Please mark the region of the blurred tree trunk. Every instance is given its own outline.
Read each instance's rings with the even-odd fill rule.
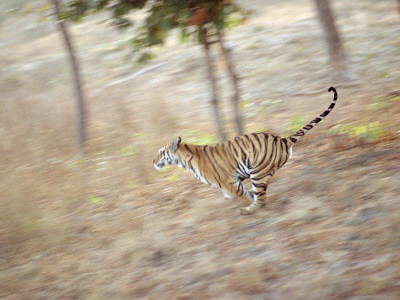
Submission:
[[[67,51],[69,55],[70,65],[71,63],[72,76],[74,84],[74,89],[76,100],[77,107],[78,111],[77,110],[76,130],[78,149],[81,154],[84,154],[84,148],[86,137],[86,111],[84,98],[81,83],[79,67],[71,37],[68,31],[65,21],[60,18],[61,7],[60,0],[51,0],[55,8],[55,12],[56,22],[63,37],[64,43]]]
[[[398,4],[398,12],[400,16],[400,0],[397,0]]]
[[[234,120],[237,132],[237,135],[242,135],[243,131],[241,118],[239,108],[239,96],[240,98],[238,83],[238,77],[233,66],[232,60],[230,56],[229,50],[225,48],[223,40],[223,36],[221,32],[219,30],[218,32],[218,42],[223,56],[227,64],[227,68],[234,88],[234,93],[231,100],[232,105],[234,114]]]
[[[211,42],[208,41],[207,30],[205,29],[204,35],[204,39],[203,43],[205,52],[207,65],[208,75],[209,80],[210,80],[212,96],[211,101],[212,110],[213,110],[215,126],[218,133],[219,138],[220,142],[224,142],[226,140],[226,136],[223,129],[221,119],[219,115],[218,106],[219,99],[218,98],[217,88],[216,81],[214,63],[211,57],[210,48]]]
[[[329,0],[314,0],[316,7],[319,19],[322,25],[324,32],[330,57],[331,63],[333,70],[335,79],[342,80],[346,79],[347,75],[346,57],[343,49],[341,40],[335,24],[335,22],[330,5]]]

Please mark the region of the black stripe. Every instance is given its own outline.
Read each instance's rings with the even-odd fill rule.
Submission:
[[[251,175],[256,174],[256,175],[260,172],[265,169],[267,172],[272,168],[267,166],[269,166],[271,162],[273,162],[272,156],[274,153],[275,152],[275,157],[276,155],[276,151],[275,151],[274,151],[276,146],[273,144],[272,143],[272,148],[270,149],[267,148],[265,154],[265,156],[269,149],[270,151],[269,156],[269,160],[264,164],[261,165],[256,169],[252,172],[251,171]]]
[[[257,135],[258,134],[253,133],[252,135],[256,140],[258,144],[259,148],[256,152],[257,148],[258,147],[254,146],[255,147],[254,152],[256,154],[254,158],[254,162],[258,161],[259,155],[260,155],[262,150],[262,146],[260,141]]]
[[[261,143],[259,139],[257,134],[255,133],[253,133],[252,136],[254,136],[254,137],[257,141],[259,144],[261,149]]]
[[[331,87],[328,90],[328,92],[334,91],[334,98],[327,110],[326,110],[320,115],[308,124],[291,136],[288,138],[293,142],[295,142],[301,137],[305,134],[304,130],[308,131],[312,129],[312,128],[329,114],[334,107],[336,103],[337,97],[337,93],[335,88]],[[296,139],[296,137],[300,137],[299,138]]]
[[[241,175],[246,176],[250,175],[246,172],[246,169],[245,171],[240,163],[238,165],[238,170],[240,171]]]
[[[204,152],[208,159],[212,168],[213,168],[215,173],[217,176],[219,181],[218,182],[218,183],[221,182],[221,179],[219,174],[214,164],[213,164],[211,159],[207,152],[208,151],[204,151]]]
[[[216,160],[214,155],[214,151],[213,147],[210,147],[208,148],[210,152],[213,159]]]
[[[279,143],[281,154],[280,156],[282,157],[282,154],[287,151],[284,151],[284,145],[285,145],[281,139],[278,141]]]
[[[266,144],[265,150],[263,156],[261,160],[261,162],[265,162],[264,161],[269,151],[268,144],[268,135],[264,135],[266,139],[266,141],[265,146]],[[257,172],[255,169],[254,171],[249,174],[252,174]],[[261,164],[262,166],[265,164]]]
[[[260,177],[251,178],[252,181],[258,181],[265,178],[269,176],[272,176],[272,174],[268,172],[267,173],[259,176]]]
[[[258,199],[259,198],[261,198],[259,197],[265,195],[265,191],[266,189],[264,185],[263,187],[264,189],[258,192],[254,192]]]
[[[244,149],[241,147],[240,142],[239,144],[240,139],[237,139],[237,141],[235,137],[235,141],[237,142],[237,145],[241,151],[241,161],[244,162],[245,162],[246,156]]]
[[[267,165],[266,164],[266,169],[269,170],[270,170],[272,166],[273,166],[276,159],[277,153],[277,137],[274,137],[274,143],[272,144],[271,155]],[[274,157],[271,156],[274,155]],[[271,166],[268,165],[272,164],[271,165]]]
[[[282,138],[281,140],[285,145],[287,150],[288,147],[287,140],[286,138]]]
[[[232,147],[233,149],[233,150],[237,158],[239,158],[239,156],[235,146],[231,141],[228,141],[228,143],[231,149]]]
[[[213,159],[214,159],[215,164],[219,167],[220,170],[225,171],[226,169],[224,165],[219,164],[218,160],[219,159],[215,158],[214,153],[215,147],[213,146],[211,146],[208,148],[211,154]],[[219,156],[218,158],[220,158]]]
[[[320,116],[321,117],[325,117],[329,114],[331,110],[327,110],[323,112]]]
[[[240,188],[241,194],[238,196],[242,196],[244,194],[243,187],[241,184],[238,184],[237,193],[236,191],[237,195]]]
[[[224,145],[227,143],[224,143],[222,149],[222,156],[226,157],[226,160],[229,165],[232,169],[236,169],[236,164],[235,166],[236,160],[234,156],[228,147],[228,149],[225,149]]]
[[[194,169],[193,168],[192,164],[191,163],[192,159],[193,161],[193,156],[188,160],[187,164],[190,170]]]
[[[184,144],[184,146],[192,155],[193,153],[190,149],[188,145],[189,144]]]
[[[253,142],[249,136],[247,135],[245,135],[246,139],[250,142],[252,150],[254,151],[255,150],[255,146]]]

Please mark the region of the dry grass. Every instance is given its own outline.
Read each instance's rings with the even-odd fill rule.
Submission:
[[[220,192],[199,182],[186,172],[172,168],[160,173],[155,172],[151,162],[159,147],[180,135],[186,140],[204,142],[212,130],[204,78],[196,49],[168,47],[160,52],[156,63],[161,66],[132,80],[110,86],[132,71],[120,61],[121,51],[113,45],[114,33],[94,19],[73,28],[84,66],[85,87],[89,106],[89,128],[88,153],[83,159],[75,155],[74,128],[74,104],[70,96],[68,70],[57,33],[49,26],[45,34],[18,29],[35,19],[32,15],[6,19],[1,26],[9,41],[0,47],[0,62],[5,71],[0,74],[1,103],[0,116],[0,297],[7,299],[111,299],[247,299],[251,297],[266,299],[396,299],[400,293],[400,229],[398,219],[399,171],[397,102],[375,111],[364,109],[373,99],[397,88],[398,70],[383,63],[391,58],[399,36],[392,35],[393,25],[390,17],[375,25],[386,32],[386,36],[354,37],[364,43],[380,43],[382,58],[372,63],[390,75],[383,78],[372,72],[362,72],[371,53],[360,53],[366,60],[355,67],[364,81],[375,84],[340,89],[341,101],[332,116],[299,144],[290,163],[277,174],[269,188],[268,210],[261,210],[252,216],[239,216],[238,209],[243,203],[223,198]],[[300,58],[301,72],[287,73],[287,65],[295,64],[296,43],[265,45],[273,33],[261,31],[266,12],[258,11],[253,21],[232,33],[230,38],[237,42],[238,68],[248,75],[243,81],[244,111],[249,131],[269,127],[278,134],[289,127],[292,115],[303,115],[306,120],[318,111],[314,97],[290,97],[290,93],[276,98],[273,93],[306,81],[304,71],[311,77],[304,87],[325,86],[325,82],[318,79],[322,72],[315,63],[309,71]],[[340,118],[346,120],[391,121],[386,137],[372,143],[354,143],[347,137],[326,132]],[[294,18],[290,25],[286,14],[271,23],[277,35],[296,29],[298,34],[306,27],[316,35],[317,25]],[[301,55],[322,55],[316,44],[301,48]],[[304,17],[311,15],[311,8],[301,8],[289,2],[283,6],[292,6]],[[248,47],[249,32],[259,39],[260,47]],[[373,7],[375,14],[388,13],[383,4]],[[282,9],[271,5],[268,13],[282,14]],[[339,1],[338,8],[342,12],[347,4]],[[359,2],[347,5],[359,9]],[[272,62],[264,62],[266,54]],[[349,50],[356,45],[349,42]]]

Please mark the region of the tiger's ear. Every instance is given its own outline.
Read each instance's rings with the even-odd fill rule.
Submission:
[[[171,151],[174,152],[177,150],[178,146],[181,142],[181,137],[176,138],[178,139],[174,139],[170,148]]]

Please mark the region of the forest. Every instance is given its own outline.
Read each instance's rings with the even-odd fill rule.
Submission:
[[[400,298],[400,117],[400,2],[395,0],[281,0],[224,0],[156,1],[134,0],[3,0],[0,6],[0,299],[396,299]],[[331,85],[338,91],[337,105],[328,116],[295,145],[291,159],[272,179],[267,191],[267,206],[248,216],[241,215],[239,209],[246,204],[236,199],[226,199],[219,189],[200,182],[190,172],[173,166],[157,171],[152,163],[159,149],[179,136],[186,144],[211,145],[248,133],[266,131],[279,136],[290,136],[325,110],[332,100]]]

